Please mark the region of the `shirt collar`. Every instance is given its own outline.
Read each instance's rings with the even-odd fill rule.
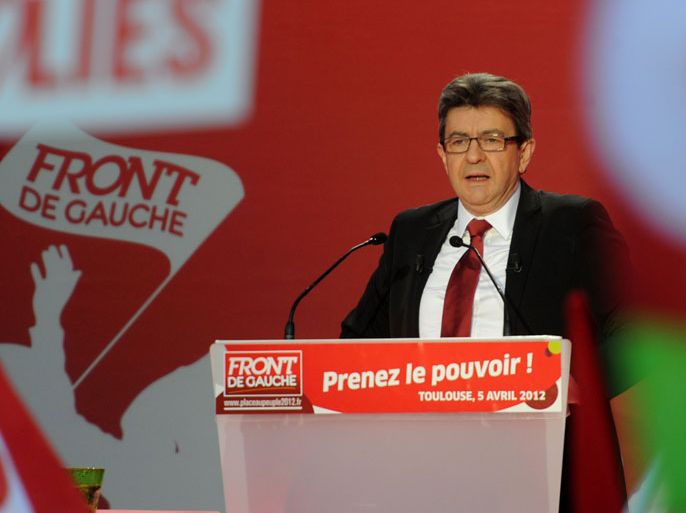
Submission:
[[[511,238],[518,204],[521,193],[521,185],[518,181],[516,189],[505,204],[497,211],[482,217],[475,216],[468,211],[463,205],[461,201],[458,201],[458,213],[455,226],[457,234],[464,236],[467,226],[472,219],[486,219],[504,240],[508,240]]]

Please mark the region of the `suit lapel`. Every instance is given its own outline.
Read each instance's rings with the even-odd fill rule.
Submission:
[[[515,305],[519,307],[532,264],[541,223],[541,206],[540,199],[536,191],[529,187],[525,182],[521,181],[521,194],[514,225],[506,274],[506,292]]]
[[[419,337],[419,308],[423,291],[429,276],[432,271],[435,260],[448,233],[454,224],[457,217],[457,199],[444,204],[429,221],[423,233],[418,235],[423,238],[418,247],[420,248],[416,257],[416,265],[414,270],[416,279],[412,281],[413,285],[409,300],[408,331],[411,337]]]

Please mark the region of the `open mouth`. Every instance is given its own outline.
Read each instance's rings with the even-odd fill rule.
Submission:
[[[476,174],[472,175],[468,175],[466,178],[468,181],[473,182],[485,181],[490,179],[490,177],[486,175],[479,174]]]

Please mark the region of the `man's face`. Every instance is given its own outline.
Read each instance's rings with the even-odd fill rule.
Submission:
[[[499,152],[483,152],[476,140],[471,141],[468,151],[460,154],[446,153],[442,145],[438,144],[438,152],[455,192],[469,212],[478,216],[483,216],[496,211],[505,204],[517,187],[519,175],[524,173],[532,157],[536,142],[532,139],[519,146],[515,141],[507,143],[504,150]],[[483,135],[498,135],[507,137],[517,135],[513,122],[507,114],[495,107],[471,107],[465,106],[452,108],[446,116],[445,139],[455,136],[475,137]]]

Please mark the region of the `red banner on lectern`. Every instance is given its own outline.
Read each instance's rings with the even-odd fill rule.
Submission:
[[[437,341],[347,342],[343,341],[279,342],[225,342],[212,349],[224,351],[220,377],[215,376],[216,412],[220,414],[268,412],[323,413],[474,412],[517,412],[536,411],[559,412],[562,407],[560,390],[562,341],[557,337],[543,340]]]

